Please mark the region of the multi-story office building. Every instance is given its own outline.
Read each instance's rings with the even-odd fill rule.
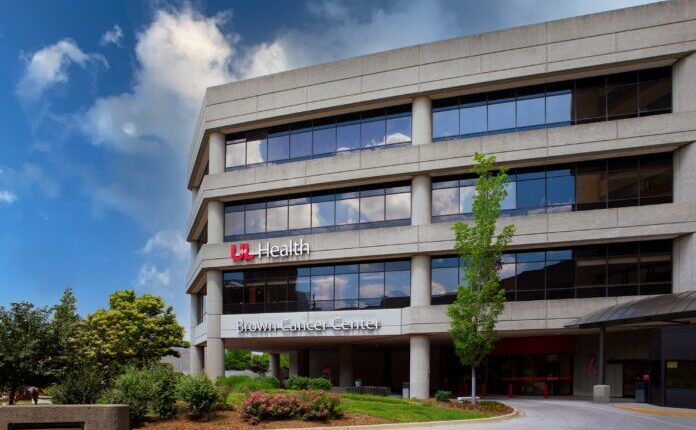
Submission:
[[[665,326],[693,318],[696,259],[696,53],[696,1],[674,1],[567,19],[404,48],[208,88],[190,151],[189,186],[194,199],[187,235],[194,251],[186,289],[191,298],[191,367],[215,377],[224,373],[224,347],[271,352],[273,369],[278,369],[278,353],[290,353],[290,373],[329,377],[336,386],[365,385],[399,388],[408,381],[412,397],[426,397],[438,388],[464,392],[469,372],[458,363],[449,338],[447,310],[461,277],[458,259],[453,254],[452,222],[470,217],[474,180],[471,173],[474,152],[490,154],[510,169],[511,180],[500,223],[514,223],[517,232],[500,271],[508,302],[497,326],[501,339],[480,371],[486,392],[540,394],[547,388],[553,394],[592,394],[592,386],[606,380],[615,396],[634,396],[636,379],[650,379],[653,402],[690,386],[696,358],[653,347],[676,336]],[[694,341],[694,330],[681,328],[680,334]]]

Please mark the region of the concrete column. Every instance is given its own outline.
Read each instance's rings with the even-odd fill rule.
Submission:
[[[431,259],[429,255],[416,255],[411,257],[411,306],[429,306],[431,303]]]
[[[426,335],[412,335],[410,338],[410,376],[409,380],[410,386],[410,398],[427,399],[430,395],[430,338]]]
[[[431,99],[427,96],[418,96],[414,98],[412,106],[412,141],[414,145],[418,145],[431,143],[432,139],[432,106]]]
[[[220,376],[224,375],[225,368],[224,363],[224,342],[221,338],[221,322],[223,291],[223,281],[222,272],[217,270],[210,270],[206,272],[207,280],[207,345],[205,370],[207,375],[213,380]]]
[[[197,241],[194,241],[190,242],[190,253],[191,263],[193,263],[193,262],[197,256],[199,251],[199,242]]]
[[[208,168],[209,174],[217,174],[225,172],[225,135],[219,132],[211,132],[209,135],[209,164]]]
[[[190,345],[190,374],[197,374],[202,372],[203,368],[203,348],[199,346],[195,345]]]
[[[299,375],[298,370],[298,352],[296,351],[292,351],[288,353],[289,357],[289,376],[297,376]]]
[[[189,335],[191,344],[190,349],[190,374],[201,373],[203,366],[203,352],[202,348],[195,345],[194,342],[195,329],[198,324],[198,302],[200,298],[197,294],[190,294],[190,318]]]
[[[430,176],[426,175],[417,175],[412,179],[411,192],[412,214],[412,225],[423,225],[431,223],[431,215],[432,189],[431,191],[432,182]]]
[[[348,387],[354,385],[354,349],[353,345],[347,344],[341,344],[339,347],[339,387]]]
[[[278,353],[270,353],[269,356],[270,360],[269,361],[269,371],[270,375],[278,379],[280,379],[280,354]]]
[[[207,206],[208,216],[208,229],[207,233],[208,243],[213,244],[224,242],[224,206],[222,202],[218,201],[210,201]]]
[[[673,112],[687,112],[696,110],[696,87],[693,80],[696,75],[696,53],[692,53],[676,62],[672,67],[673,89],[672,95],[673,99]]]

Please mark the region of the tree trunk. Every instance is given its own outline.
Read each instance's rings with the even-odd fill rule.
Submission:
[[[8,396],[8,405],[14,405],[15,403],[15,397],[17,390],[17,385],[13,384],[11,384],[9,389]]]
[[[471,366],[471,377],[472,381],[471,386],[471,402],[474,406],[477,402],[476,401],[476,371],[475,366]]]

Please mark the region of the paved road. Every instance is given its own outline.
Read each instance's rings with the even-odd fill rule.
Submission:
[[[696,429],[696,418],[649,415],[620,409],[610,405],[597,405],[588,401],[572,400],[541,400],[524,399],[504,401],[524,412],[523,416],[504,421],[491,423],[441,427],[437,429],[448,430],[460,429],[467,430],[609,430],[675,430]]]

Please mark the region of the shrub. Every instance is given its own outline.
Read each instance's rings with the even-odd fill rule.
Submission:
[[[191,375],[183,377],[179,382],[177,389],[178,397],[182,400],[187,403],[193,417],[198,419],[210,416],[217,406],[219,401],[219,395],[214,384],[203,374]]]
[[[253,425],[265,420],[276,420],[298,418],[307,420],[324,421],[341,416],[340,399],[337,395],[318,391],[307,391],[300,393],[279,393],[271,394],[260,392],[253,392],[245,399],[242,405],[242,412],[245,419]]]
[[[131,423],[137,423],[142,421],[147,413],[148,409],[148,402],[150,398],[152,389],[151,382],[145,371],[132,368],[129,368],[122,374],[116,377],[112,388],[105,396],[103,400],[105,403],[126,404],[129,406],[129,414]]]
[[[105,387],[103,382],[104,378],[102,374],[94,367],[89,366],[84,368],[67,373],[62,379],[60,383],[50,387],[47,393],[51,398],[51,402],[55,404],[95,404]]]
[[[309,382],[309,378],[302,376],[291,376],[287,379],[286,386],[287,389],[296,390],[307,390]]]
[[[170,418],[176,415],[176,404],[177,385],[181,375],[168,366],[158,365],[146,370],[146,375],[150,381],[151,385],[150,398],[150,406],[153,412],[161,418],[165,419]]]
[[[229,387],[233,391],[241,391],[246,392],[253,391],[270,390],[279,388],[280,384],[277,378],[273,377],[260,377],[254,378],[244,375],[235,375],[231,376],[218,378],[216,383],[220,386]]]
[[[286,388],[293,390],[316,390],[329,391],[331,388],[331,382],[327,379],[323,377],[315,378],[311,378],[300,376],[290,376],[286,383]]]
[[[447,390],[439,390],[435,392],[435,397],[438,402],[449,402],[449,401],[452,396],[452,392]]]
[[[317,378],[310,378],[308,384],[308,390],[316,390],[327,391],[331,390],[331,382],[327,379],[323,377]]]

